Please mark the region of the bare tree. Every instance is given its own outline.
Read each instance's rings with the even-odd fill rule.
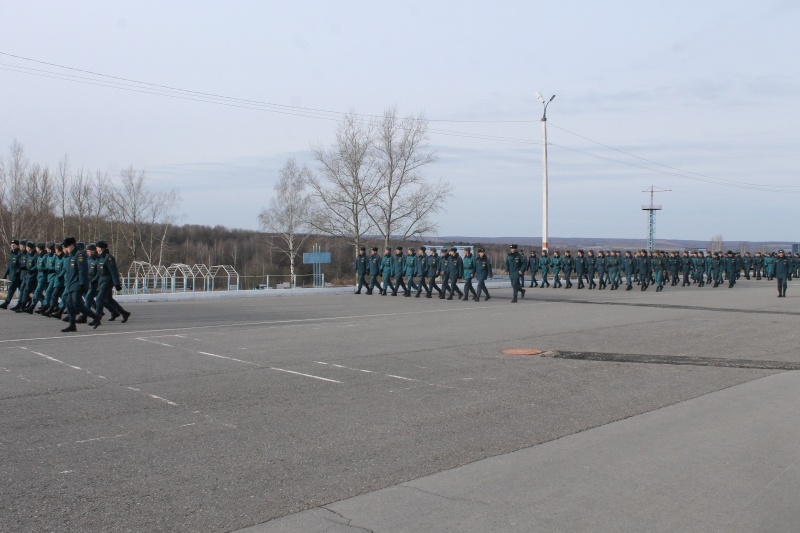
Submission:
[[[79,241],[83,240],[87,237],[85,231],[87,223],[90,223],[92,208],[92,184],[91,177],[81,168],[73,177],[70,184],[71,214],[76,217],[77,225],[77,237]]]
[[[399,119],[396,106],[386,109],[377,125],[373,154],[379,179],[379,192],[370,203],[366,204],[367,213],[384,239],[384,245],[388,247],[392,234],[402,241],[425,234],[435,233],[436,226],[432,216],[443,208],[442,199],[447,197],[452,188],[449,183],[441,181],[432,187],[424,179],[420,169],[438,160],[435,153],[428,145],[427,122],[422,114]]]
[[[144,171],[137,171],[131,166],[121,172],[121,184],[115,196],[115,210],[120,222],[123,226],[121,234],[130,252],[132,260],[136,260],[140,251],[141,235],[147,215],[154,197],[146,187],[146,175]]]
[[[722,234],[716,234],[711,240],[709,246],[709,251],[713,253],[714,252],[721,252],[724,247],[724,242]]]
[[[28,237],[22,232],[29,229],[32,221],[32,211],[26,203],[28,194],[27,177],[29,163],[24,154],[23,146],[16,139],[9,148],[9,157],[2,165],[1,175],[3,188],[2,201],[3,212],[1,218],[3,239],[7,245],[13,237]]]
[[[142,248],[148,261],[152,264],[162,265],[169,229],[176,221],[178,217],[176,210],[180,200],[180,196],[177,190],[173,189],[165,193],[160,193],[151,197],[151,201],[145,213],[147,233],[140,232]]]
[[[372,143],[372,128],[362,124],[355,112],[350,112],[338,126],[335,143],[327,150],[319,146],[314,149],[315,157],[320,166],[321,178],[309,173],[305,179],[311,190],[314,200],[314,206],[311,218],[311,228],[324,234],[346,238],[357,251],[364,236],[374,229],[374,225],[368,215],[366,206],[374,199],[378,191],[378,178],[371,155]]]
[[[37,164],[33,164],[27,170],[25,186],[25,201],[31,216],[29,226],[33,234],[37,240],[45,240],[48,228],[52,220],[54,205],[54,182],[47,167],[42,168]]]
[[[90,184],[88,217],[90,218],[89,239],[96,240],[101,238],[101,231],[103,227],[109,219],[113,220],[114,196],[116,192],[110,182],[107,174],[97,170]],[[116,243],[112,242],[115,247],[116,251]]]
[[[296,258],[309,235],[309,222],[312,212],[312,200],[306,189],[306,185],[312,177],[312,173],[306,166],[299,168],[295,159],[291,157],[280,172],[281,177],[275,187],[275,194],[270,201],[269,209],[263,209],[259,216],[259,222],[262,230],[278,236],[274,245],[277,250],[288,258],[290,265],[290,273],[293,281],[295,277],[295,262]]]
[[[70,214],[70,167],[68,157],[66,153],[59,162],[57,174],[55,178],[54,191],[55,189],[55,198],[56,216],[61,219],[61,235],[66,237],[67,231],[66,223],[67,218]]]

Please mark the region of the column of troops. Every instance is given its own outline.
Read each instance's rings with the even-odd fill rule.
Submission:
[[[653,285],[659,293],[666,286],[708,286],[718,287],[726,282],[729,288],[733,288],[740,277],[777,280],[779,297],[785,297],[788,280],[800,275],[800,253],[787,254],[782,250],[772,253],[750,253],[687,251],[633,251],[578,251],[576,257],[568,250],[562,255],[558,250],[549,255],[545,249],[539,257],[533,250],[529,256],[512,243],[504,266],[509,275],[513,291],[512,302],[516,302],[518,295],[525,296],[525,275],[530,274],[530,287],[573,288],[573,277],[579,288],[616,290],[625,285],[625,291],[632,290],[635,283],[643,292]],[[451,300],[457,293],[458,299],[479,301],[482,294],[490,298],[484,282],[492,277],[492,265],[483,248],[474,256],[468,246],[461,257],[456,248],[442,248],[439,256],[434,248],[409,248],[405,251],[398,245],[393,255],[390,247],[381,257],[376,246],[368,256],[363,246],[355,260],[355,271],[358,279],[356,295],[364,288],[370,296],[377,289],[379,294],[397,296],[401,290],[403,295],[431,298],[434,290],[439,298]],[[457,284],[460,279],[465,280],[463,293]],[[536,277],[537,273],[541,273],[541,284]],[[473,284],[473,280],[477,282],[477,292]],[[438,277],[441,287],[436,282]]]
[[[107,242],[100,240],[87,246],[68,236],[62,243],[39,243],[23,240],[12,240],[7,266],[4,276],[10,283],[6,297],[0,307],[6,310],[17,292],[17,304],[9,309],[18,313],[36,314],[62,320],[69,323],[61,332],[75,332],[77,323],[87,323],[96,329],[100,325],[105,309],[111,313],[110,322],[121,316],[124,324],[132,314],[122,308],[113,297],[113,289],[121,291],[121,280],[114,256],[109,251]]]

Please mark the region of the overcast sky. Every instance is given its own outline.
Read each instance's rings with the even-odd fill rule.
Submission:
[[[440,235],[499,236],[540,236],[542,215],[541,106],[534,93],[557,96],[548,109],[550,197],[550,237],[596,237],[647,238],[647,219],[641,208],[650,198],[642,191],[652,185],[672,191],[659,194],[658,238],[706,240],[719,233],[727,240],[800,240],[797,230],[800,156],[800,1],[690,1],[476,2],[275,1],[0,1],[0,52],[112,76],[228,97],[310,109],[375,115],[396,104],[401,114],[422,112],[432,121],[430,141],[440,160],[424,170],[431,182],[443,177],[456,185],[438,224]],[[16,138],[32,161],[53,166],[67,153],[73,165],[117,175],[122,167],[145,169],[154,189],[180,188],[182,222],[256,229],[258,212],[267,205],[280,169],[290,156],[315,168],[310,146],[332,143],[336,114],[301,111],[285,114],[162,96],[43,77],[64,74],[111,80],[0,54],[0,142],[4,154]]]

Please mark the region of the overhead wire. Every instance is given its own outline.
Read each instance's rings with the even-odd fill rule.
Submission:
[[[5,63],[0,63],[0,70],[89,85],[177,99],[272,113],[331,121],[337,121],[348,114],[358,117],[361,124],[382,117],[375,115],[302,107],[240,98],[146,82],[38,60],[0,51],[0,55],[79,73],[98,77],[102,79]],[[568,130],[551,122],[550,126],[608,149],[662,168],[656,168],[596,154],[588,151],[549,142],[551,146],[603,160],[647,171],[715,185],[768,192],[796,192],[785,190],[800,188],[796,185],[774,185],[750,183],[724,179],[684,170],[633,154]],[[433,129],[428,128],[429,133],[470,139],[542,146],[541,142],[532,140],[467,132]],[[424,119],[428,122],[498,124],[505,123],[534,123],[540,120],[464,120]]]

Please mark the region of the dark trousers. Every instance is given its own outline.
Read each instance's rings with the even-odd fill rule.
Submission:
[[[384,273],[383,278],[383,292],[387,294],[387,289],[390,289],[393,293],[396,292],[395,287],[392,283],[391,280],[391,276]]]
[[[31,299],[31,295],[34,289],[35,289],[36,279],[30,276],[22,281],[20,288],[20,292],[19,305],[22,307],[26,306],[30,303]]]
[[[21,281],[18,277],[11,282],[9,287],[5,301],[6,304],[10,303],[10,302],[14,295],[16,291],[20,289],[21,285]],[[21,295],[20,298],[21,300]]]
[[[66,308],[69,318],[70,325],[74,325],[78,314],[83,314],[96,320],[97,316],[91,309],[89,309],[86,305],[82,291],[74,291],[66,294],[67,302]]]
[[[98,289],[96,285],[92,285],[86,294],[85,298],[86,306],[91,309],[95,309],[96,302],[96,298],[98,293]],[[96,308],[100,311],[102,311],[102,308]]]
[[[398,275],[397,277],[396,275],[395,283],[393,289],[393,294],[395,294],[400,291],[401,286],[402,288],[404,293],[408,291],[402,275]]]
[[[457,279],[453,279],[450,286],[451,296],[458,292],[459,296],[463,296],[462,292],[459,288],[457,283]]]
[[[423,273],[423,275],[419,276],[418,280],[417,289],[417,295],[424,291],[426,294],[430,292],[430,290],[426,282],[426,277]]]
[[[471,277],[466,277],[465,280],[464,288],[464,292],[468,297],[470,293],[476,298],[477,298],[477,294],[473,286],[472,279]]]
[[[449,277],[445,276],[442,276],[442,290],[440,294],[441,298],[445,297],[447,292],[450,291],[452,295],[452,290],[450,285],[449,282]]]
[[[414,276],[412,275],[413,276],[408,276],[408,287],[406,290],[407,293],[410,293],[412,291],[419,290],[419,289],[417,285],[414,281]]]
[[[481,293],[485,293],[488,298],[489,294],[487,289],[486,288],[484,279],[480,279],[478,280],[477,289],[477,298],[480,298]]]
[[[779,292],[779,294],[783,294],[784,296],[788,285],[787,281],[787,277],[778,277],[777,280],[777,284]]]
[[[520,279],[518,276],[510,275],[510,281],[512,286],[513,292],[513,299],[516,300],[518,293],[522,290],[521,285]]]
[[[571,287],[572,286],[571,279],[572,271],[570,270],[565,269],[564,272],[564,279],[567,287]]]
[[[377,287],[380,293],[380,285],[378,281],[378,276],[376,275],[372,275],[370,281],[367,291],[371,293]]]
[[[367,287],[368,285],[365,278],[366,274],[365,272],[360,272],[356,275],[358,275],[357,290],[356,292],[360,292],[362,288],[363,287]]]
[[[116,315],[125,313],[125,311],[116,301],[113,297],[113,287],[109,286],[100,286],[97,291],[96,306],[96,310],[97,316],[104,317],[103,309],[104,307],[110,310],[112,314]]]
[[[432,275],[434,276],[430,276],[430,281],[428,285],[428,290],[426,294],[431,295],[433,290],[436,290],[441,296],[442,292],[442,291],[436,283],[436,275]]]

